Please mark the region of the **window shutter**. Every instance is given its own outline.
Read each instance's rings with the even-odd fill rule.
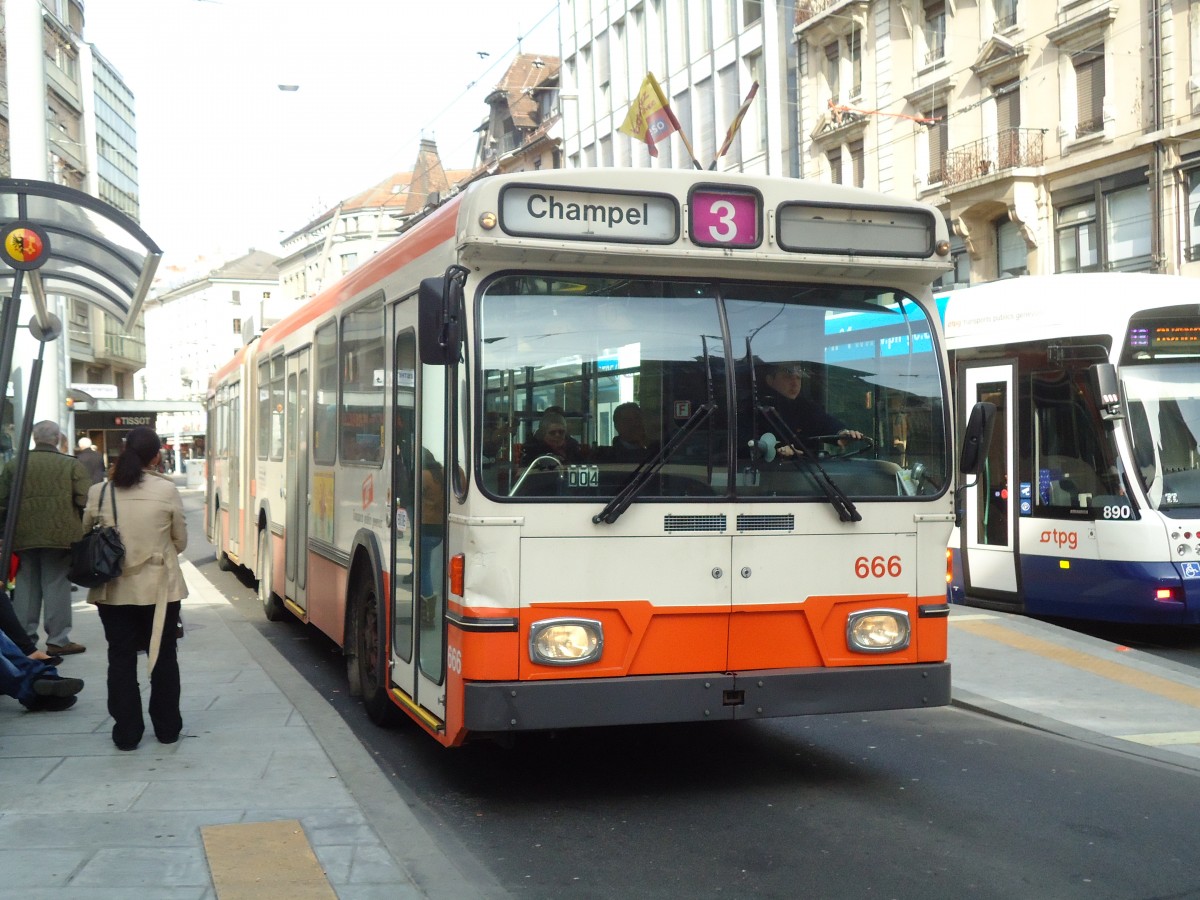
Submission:
[[[927,117],[939,120],[928,125],[929,183],[935,183],[943,180],[944,174],[945,153],[948,148],[947,137],[946,108],[940,107],[931,111]]]
[[[1104,47],[1100,45],[1078,53],[1073,61],[1076,74],[1077,108],[1078,120],[1077,136],[1092,133],[1100,130],[1102,126],[1102,107],[1105,91],[1103,61]]]
[[[997,132],[1002,134],[1009,129],[1020,127],[1020,98],[1018,82],[1011,82],[996,88]]]

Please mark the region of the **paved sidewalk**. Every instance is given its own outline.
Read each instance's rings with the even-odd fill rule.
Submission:
[[[949,640],[953,704],[1109,748],[1200,771],[1200,670],[1034,619],[952,605]]]
[[[416,817],[336,712],[192,565],[184,563],[191,594],[184,607],[187,636],[180,646],[185,739],[161,746],[149,730],[138,750],[124,753],[113,747],[105,704],[105,644],[97,613],[76,592],[74,637],[89,651],[66,659],[60,671],[88,681],[76,707],[62,713],[28,713],[10,698],[0,698],[0,900],[156,898],[344,898],[499,898],[507,895],[473,861],[447,853]],[[1034,620],[955,606],[949,622],[955,705],[1154,760],[1200,771],[1200,671]],[[305,868],[305,853],[320,883],[309,893],[287,879]],[[228,882],[241,868],[249,883]]]
[[[0,899],[218,898],[202,828],[244,823],[247,841],[258,835],[253,824],[297,820],[328,882],[324,895],[305,893],[284,878],[266,876],[251,894],[222,890],[221,897],[289,898],[335,895],[346,900],[373,898],[462,898],[504,896],[475,873],[463,874],[418,821],[341,718],[190,563],[183,564],[191,595],[183,605],[187,635],[180,645],[184,737],[174,745],[158,744],[150,727],[137,750],[123,753],[112,745],[105,697],[106,645],[96,609],[75,592],[73,639],[87,645],[87,653],[66,657],[59,672],[87,680],[75,708],[59,713],[30,713],[10,698],[0,698]],[[260,858],[264,873],[294,867],[264,846]],[[142,691],[149,691],[142,659]],[[303,839],[293,861],[301,863]]]

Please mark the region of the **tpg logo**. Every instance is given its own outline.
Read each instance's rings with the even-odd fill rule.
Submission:
[[[1060,531],[1055,529],[1052,530],[1046,530],[1041,533],[1040,542],[1046,544],[1054,544],[1059,548],[1066,547],[1072,550],[1076,550],[1078,546],[1078,534],[1075,532]]]

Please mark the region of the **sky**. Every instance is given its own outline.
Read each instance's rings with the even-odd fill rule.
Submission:
[[[278,241],[348,197],[397,172],[412,169],[421,137],[435,139],[445,169],[472,167],[478,127],[488,110],[484,101],[518,51],[558,56],[557,0],[106,0],[86,0],[85,38],[117,69],[134,94],[142,226],[164,251],[164,264],[184,265],[198,256],[230,260],[253,248],[279,253]],[[299,85],[296,91],[280,91],[279,84]]]

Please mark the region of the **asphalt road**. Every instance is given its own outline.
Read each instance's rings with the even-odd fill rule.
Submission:
[[[468,853],[516,897],[696,897],[865,898],[954,897],[1123,898],[1200,896],[1200,874],[1194,865],[1196,774],[1027,729],[956,708],[792,719],[742,724],[603,729],[525,736],[509,749],[486,742],[447,752],[412,726],[383,731],[370,724],[358,703],[348,697],[340,651],[314,629],[293,620],[272,624],[262,618],[249,576],[218,571],[199,519],[191,522],[189,557],[340,712],[423,823],[453,852]],[[195,494],[184,501],[189,511],[200,507]]]

